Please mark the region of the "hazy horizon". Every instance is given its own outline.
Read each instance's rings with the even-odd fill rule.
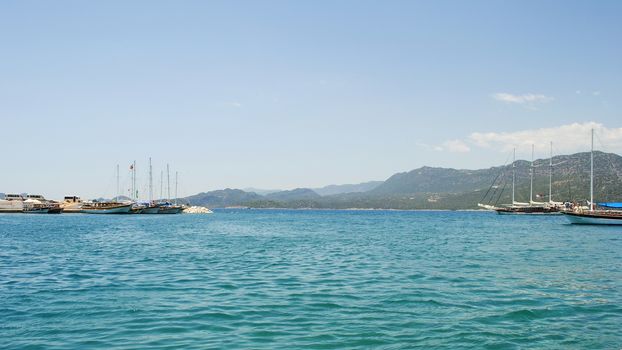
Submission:
[[[622,34],[622,3],[614,1],[591,2],[569,1],[378,2],[194,1],[73,2],[12,1],[0,3],[0,37],[4,43],[0,67],[0,115],[5,147],[12,151],[1,152],[4,170],[0,175],[0,192],[40,193],[52,198],[75,194],[86,198],[116,195],[116,165],[120,164],[123,189],[129,184],[129,164],[137,160],[139,191],[145,194],[148,157],[154,158],[154,192],[159,193],[160,171],[171,165],[171,187],[179,170],[179,197],[221,188],[310,188],[384,180],[393,174],[425,166],[477,169],[504,164],[514,146],[519,159],[531,159],[531,144],[536,143],[536,158],[548,158],[551,139],[557,155],[589,150],[589,129],[597,129],[596,149],[622,154],[622,127],[619,102],[622,96],[622,47],[611,43]]]

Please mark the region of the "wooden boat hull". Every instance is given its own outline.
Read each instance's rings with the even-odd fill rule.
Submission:
[[[180,206],[163,206],[159,208],[158,214],[178,214],[182,212],[183,208]]]
[[[157,207],[150,207],[144,208],[141,214],[158,214],[160,208],[156,206]]]
[[[130,213],[131,209],[131,204],[127,204],[129,205],[122,205],[109,208],[82,208],[81,213],[94,214],[126,214]]]
[[[49,210],[49,208],[30,208],[26,209],[26,207],[23,211],[23,213],[28,214],[47,214]]]
[[[560,214],[560,210],[556,208],[538,207],[510,207],[506,208],[498,208],[494,209],[498,214],[503,215],[555,215]]]
[[[565,216],[570,222],[571,224],[588,225],[622,225],[622,215],[609,215],[605,213],[585,213],[563,212]]]

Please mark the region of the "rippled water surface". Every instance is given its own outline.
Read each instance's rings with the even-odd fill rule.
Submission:
[[[142,216],[52,215],[0,215],[0,348],[61,349],[225,348],[280,349],[310,348],[315,349],[487,348],[622,349],[622,228],[570,226],[560,217],[501,216],[478,212],[389,212],[224,210],[211,215]]]

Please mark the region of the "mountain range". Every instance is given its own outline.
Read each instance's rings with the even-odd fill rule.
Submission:
[[[317,189],[303,188],[262,194],[235,189],[227,189],[207,192],[187,197],[183,200],[193,205],[201,205],[214,208],[221,207],[240,206],[258,208],[332,208],[336,209],[355,208],[402,209],[476,209],[478,201],[493,204],[507,203],[511,201],[512,164],[507,164],[486,169],[472,170],[432,167],[423,167],[409,171],[395,174],[384,181],[373,181],[359,184],[333,185]],[[589,178],[590,152],[553,156],[552,199],[556,201],[580,201],[589,198]],[[622,157],[612,153],[594,152],[595,174],[595,197],[600,201],[622,200]],[[534,162],[534,200],[543,201],[548,200],[550,159],[539,159]],[[523,160],[515,161],[516,183],[516,201],[529,201],[530,175],[531,163]]]

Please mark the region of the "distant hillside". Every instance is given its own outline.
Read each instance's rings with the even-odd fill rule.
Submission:
[[[213,208],[232,206],[238,206],[250,202],[263,199],[262,196],[252,192],[247,192],[237,189],[230,189],[228,188],[223,190],[219,190],[201,193],[184,198],[184,200],[193,205],[198,205]]]
[[[326,196],[347,193],[357,193],[370,191],[374,189],[383,183],[383,181],[371,181],[358,184],[331,185],[320,188],[314,188],[313,191],[322,196]]]
[[[247,188],[243,188],[242,190],[246,192],[253,192],[260,195],[266,195],[268,194],[282,191],[283,190],[275,189],[264,189],[249,187]]]
[[[307,188],[296,188],[298,189],[277,192],[268,194],[264,196],[266,200],[275,201],[285,201],[283,202],[298,200],[315,200],[320,198],[321,196],[312,190]]]
[[[486,187],[490,186],[494,178],[499,172],[500,168],[492,168],[480,170],[462,170],[443,168],[424,167],[404,173],[399,173],[392,176],[383,183],[369,192],[373,195],[384,195],[407,194],[430,192],[458,193]]]
[[[329,194],[330,190],[321,195],[310,189],[298,189],[273,193],[263,196],[258,194],[229,189],[198,194],[187,198],[190,203],[212,207],[240,205],[262,208],[269,207],[292,208],[333,208],[337,209],[354,208],[407,209],[475,209],[480,201],[492,204],[510,203],[511,197],[512,166],[509,164],[486,169],[470,170],[424,167],[407,172],[395,174],[385,181],[368,191]],[[589,164],[590,154],[586,152],[570,155],[554,156],[553,161],[552,196],[555,201],[577,201],[589,198]],[[599,201],[622,201],[622,157],[616,154],[595,152],[595,198]],[[548,201],[549,159],[540,159],[535,161],[534,200]],[[529,201],[530,171],[530,162],[522,160],[516,162],[516,201]]]

